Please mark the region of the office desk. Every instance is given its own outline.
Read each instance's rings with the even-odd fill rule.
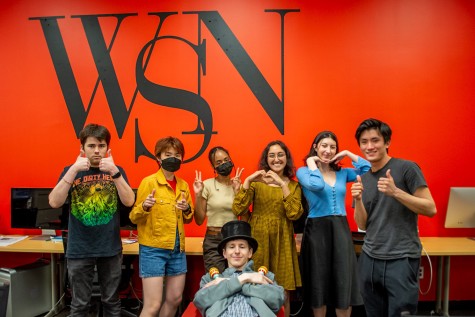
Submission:
[[[450,256],[475,256],[475,240],[464,237],[421,237],[421,241],[423,246],[423,256],[425,251],[430,256],[438,256],[437,286],[436,297],[436,313],[440,314],[441,313],[445,316],[449,316],[449,301],[450,267]],[[442,298],[442,290],[443,292],[443,301]]]
[[[54,309],[58,299],[57,293],[58,289],[57,288],[58,284],[57,277],[57,254],[64,253],[62,243],[58,243],[49,241],[39,240],[32,240],[33,237],[27,237],[29,238],[20,241],[8,246],[0,247],[0,252],[9,252],[32,253],[49,253],[51,261],[52,296],[52,310],[44,317],[53,315],[57,312]]]
[[[0,247],[0,252],[9,252],[32,253],[41,253],[60,254],[64,253],[63,247],[62,243],[48,241],[38,240],[32,240],[33,236],[11,245],[4,247]],[[186,237],[185,247],[185,251],[187,255],[202,255],[202,247],[203,237]],[[138,243],[134,243],[130,244],[123,244],[123,255],[138,255]]]
[[[426,251],[429,256],[438,256],[438,262],[436,304],[436,309],[437,313],[443,313],[444,316],[448,316],[449,302],[450,264],[450,256],[475,256],[475,241],[471,239],[462,237],[421,237],[421,241],[423,246],[423,256]],[[49,241],[32,240],[31,237],[6,247],[0,247],[0,252],[44,253],[50,253],[53,283],[52,308],[56,304],[57,298],[57,281],[56,276],[57,254],[64,253],[62,243],[58,243]],[[202,247],[203,237],[186,237],[185,248],[186,254],[191,256],[202,255]],[[132,244],[123,244],[123,255],[138,255],[138,243]],[[300,241],[297,240],[297,251],[300,251]],[[442,298],[442,290],[443,292],[443,301]]]
[[[57,313],[55,306],[58,300],[58,285],[60,286],[59,293],[62,293],[62,283],[58,283],[57,274],[57,254],[64,254],[63,244],[56,242],[40,240],[32,240],[33,236],[5,247],[0,247],[0,252],[39,253],[50,253],[52,284],[52,309],[45,317],[53,316]],[[202,255],[202,245],[203,237],[187,237],[185,244],[185,251],[187,255]],[[130,244],[123,244],[123,255],[138,255],[138,243],[134,243]]]

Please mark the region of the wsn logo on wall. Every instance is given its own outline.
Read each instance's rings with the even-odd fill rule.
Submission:
[[[219,131],[213,131],[213,113],[208,100],[208,96],[202,92],[202,77],[207,75],[208,65],[214,62],[209,58],[210,44],[204,36],[203,26],[207,27],[208,34],[233,66],[280,133],[284,135],[284,55],[285,47],[284,42],[285,18],[287,14],[299,12],[298,9],[265,10],[265,14],[275,15],[274,34],[276,38],[280,37],[280,51],[270,52],[268,54],[280,59],[280,63],[275,65],[280,78],[280,98],[219,12],[215,11],[163,12],[148,13],[147,19],[155,20],[155,28],[153,33],[147,30],[153,36],[143,43],[121,41],[121,33],[130,26],[129,20],[142,18],[137,13],[74,15],[69,18],[55,16],[31,17],[30,20],[39,21],[41,26],[72,123],[77,136],[85,124],[98,90],[102,86],[119,138],[121,138],[128,123],[138,94],[153,105],[182,109],[195,115],[197,119],[196,126],[183,134],[202,135],[202,144],[198,151],[186,161],[191,161],[199,157],[207,148],[213,135]],[[62,30],[60,23],[66,24],[80,21],[89,46],[78,48],[87,51],[82,54],[91,54],[96,71],[94,80],[78,82],[75,72],[81,72],[81,66],[74,64],[69,57],[64,38],[75,35]],[[150,62],[152,58],[161,59],[161,49],[170,45],[180,45],[177,54],[182,50],[189,50],[196,67],[186,69],[187,65],[177,65],[170,61],[172,67],[154,67]],[[135,60],[128,59],[127,63],[134,64],[135,73],[126,75],[135,78],[135,87],[121,85],[118,75],[122,65],[114,61],[114,56],[124,48],[120,45],[141,45]],[[196,90],[192,91],[168,85],[153,79],[155,73],[167,74],[176,73],[195,73]],[[167,22],[187,17],[195,17],[194,25],[197,29],[192,38],[177,34],[166,33]],[[135,118],[135,162],[142,155],[154,158],[141,140],[139,118]],[[110,37],[106,39],[103,22],[111,24],[113,30]],[[124,89],[134,90],[130,98],[124,98]],[[89,93],[81,92],[81,87],[94,87]],[[222,74],[222,80],[226,80],[226,74]],[[227,93],[211,90],[211,93]],[[189,18],[185,22],[192,22]]]

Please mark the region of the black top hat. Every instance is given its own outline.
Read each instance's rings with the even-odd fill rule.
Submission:
[[[238,239],[243,239],[247,240],[254,253],[257,251],[258,245],[257,241],[251,236],[251,227],[248,222],[243,221],[235,220],[224,224],[221,230],[222,235],[223,239],[218,246],[218,252],[221,253],[225,246],[227,242]]]

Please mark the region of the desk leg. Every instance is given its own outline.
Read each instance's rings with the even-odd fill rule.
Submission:
[[[446,261],[444,269],[444,289],[443,308],[443,316],[449,316],[449,296],[450,276],[450,256],[446,256],[445,259]]]
[[[51,263],[51,268],[52,298],[52,302],[51,309],[45,317],[48,317],[53,316],[57,314],[56,308],[57,296],[57,263],[56,254],[51,253],[51,260],[50,265]]]
[[[437,278],[436,300],[436,307],[435,311],[438,315],[441,313],[442,309],[442,294],[443,276],[442,272],[443,272],[444,261],[444,257],[439,255],[438,259]]]

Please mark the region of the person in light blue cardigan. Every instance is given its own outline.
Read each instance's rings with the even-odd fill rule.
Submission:
[[[352,306],[363,304],[359,290],[356,272],[356,257],[346,214],[345,202],[346,188],[348,182],[355,182],[356,176],[366,173],[370,168],[369,162],[347,150],[339,151],[337,136],[331,131],[322,131],[315,137],[306,160],[306,166],[299,169],[297,175],[304,196],[308,204],[308,217],[306,221],[301,249],[302,278],[305,300],[311,307],[315,317],[325,316],[328,305],[335,308],[337,317],[350,317]],[[354,168],[342,168],[338,163],[346,157],[350,158]]]

